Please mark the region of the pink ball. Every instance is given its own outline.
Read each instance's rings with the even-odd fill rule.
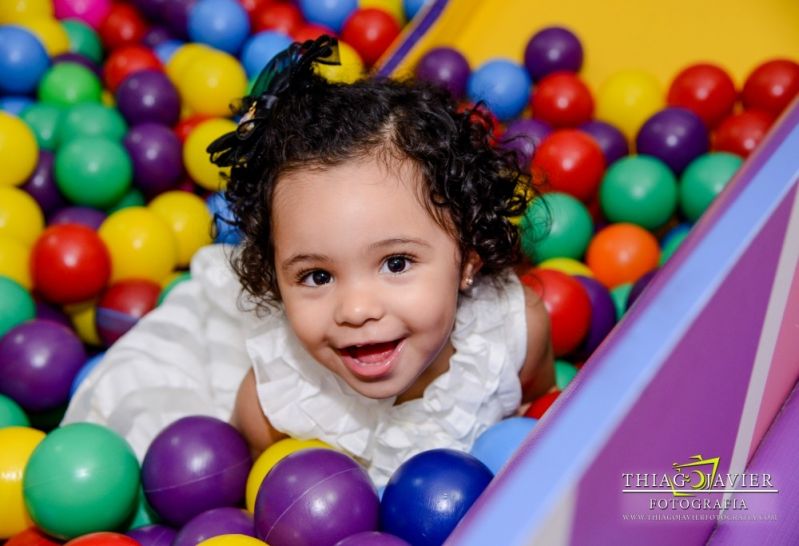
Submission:
[[[111,7],[111,0],[53,0],[53,5],[56,18],[60,19],[75,18],[82,20],[96,30],[109,12]]]

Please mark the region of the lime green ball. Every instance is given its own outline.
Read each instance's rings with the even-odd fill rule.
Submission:
[[[593,222],[589,212],[580,201],[565,193],[553,192],[535,198],[528,206],[521,223],[521,243],[524,254],[532,261],[538,263],[551,258],[566,257],[579,260],[584,253],[591,239],[593,231]]]
[[[633,283],[624,283],[613,288],[610,292],[616,311],[617,321],[621,319],[626,312],[629,295],[633,287]]]
[[[574,365],[567,361],[559,359],[555,361],[555,379],[557,388],[562,391],[571,381],[576,375],[578,370]]]
[[[103,50],[100,38],[92,28],[78,19],[68,19],[60,22],[67,34],[69,42],[69,49],[71,52],[78,53],[98,63],[103,62]]]
[[[18,283],[6,276],[0,276],[0,339],[7,332],[16,326],[35,317],[35,304],[33,299],[27,290]]]
[[[122,198],[130,187],[132,176],[131,160],[122,145],[115,141],[100,137],[81,137],[71,141],[59,149],[55,158],[55,176],[58,189],[73,203],[102,209],[113,206]]]
[[[661,253],[659,261],[659,265],[661,266],[669,260],[679,247],[688,235],[690,231],[690,226],[686,224],[680,224],[680,225],[671,230],[664,238],[661,245]]]
[[[29,460],[23,476],[23,495],[31,518],[44,532],[60,538],[67,539],[93,532],[115,529],[126,521],[136,508],[139,488],[139,464],[133,451],[124,439],[106,427],[90,423],[76,423],[63,426],[53,431],[36,447]]]
[[[64,106],[85,102],[101,102],[102,86],[98,77],[89,69],[76,63],[64,62],[52,66],[40,80],[38,92],[39,99],[43,102]]]
[[[159,295],[157,302],[157,305],[161,305],[161,304],[166,298],[173,289],[179,284],[190,279],[191,279],[191,273],[187,271],[182,273],[169,282],[162,290]]]
[[[21,113],[21,119],[27,123],[33,131],[38,144],[41,149],[51,150],[55,150],[58,145],[58,137],[60,122],[63,115],[63,110],[60,106],[53,104],[38,102],[25,108]]]
[[[19,426],[26,427],[30,426],[29,420],[23,409],[14,400],[7,396],[0,394],[0,428],[15,426]]]
[[[81,103],[69,107],[65,112],[59,127],[59,144],[63,145],[77,138],[84,137],[103,137],[121,142],[127,131],[127,124],[118,110],[98,103]]]
[[[713,152],[701,156],[690,163],[683,173],[680,186],[680,206],[685,216],[692,221],[696,221],[710,205],[715,198],[726,186],[732,177],[740,167],[743,161],[739,156],[724,152]]]
[[[622,158],[609,167],[600,185],[599,197],[602,210],[607,219],[613,223],[624,222],[636,224],[646,229],[654,229],[666,223],[671,217],[677,207],[677,182],[670,168],[659,159],[649,156],[638,155]]]

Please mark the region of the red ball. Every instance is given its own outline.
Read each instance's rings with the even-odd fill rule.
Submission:
[[[105,244],[95,231],[82,225],[74,224],[63,224],[49,227],[38,237],[31,254],[31,268],[35,288],[44,298],[53,303],[66,304],[81,302],[97,296],[103,289],[109,280],[111,272],[111,259]]]
[[[743,87],[742,96],[743,103],[745,108],[762,110],[776,116],[782,112],[799,92],[799,63],[784,59],[775,59],[759,65],[748,77]]]
[[[552,342],[555,355],[560,356],[567,354],[577,348],[588,333],[591,317],[591,304],[590,299],[585,289],[579,281],[567,274],[560,271],[547,269],[535,268],[524,274],[520,277],[521,282],[536,291],[542,299],[550,317]]]
[[[122,534],[110,532],[96,532],[75,538],[67,542],[65,546],[140,546],[139,542],[132,538]]]
[[[54,540],[36,528],[35,527],[31,527],[11,537],[5,544],[5,546],[59,546],[61,543]]]
[[[488,131],[492,139],[498,141],[502,135],[503,129],[498,119],[484,103],[476,105],[468,101],[463,101],[458,104],[456,111],[461,114],[470,112],[469,120],[471,123],[480,125]]]
[[[162,65],[158,57],[149,48],[139,45],[125,45],[115,50],[110,54],[105,63],[103,69],[103,78],[107,86],[111,92],[115,92],[117,87],[130,75],[136,72],[144,70],[152,70],[163,71]]]
[[[104,292],[97,305],[95,323],[98,334],[104,343],[109,346],[129,330],[146,314],[156,307],[161,290],[160,285],[152,281],[141,279],[128,279],[113,284]]]
[[[757,147],[766,135],[774,121],[773,115],[766,112],[755,110],[747,110],[728,117],[719,125],[714,135],[713,148],[718,151],[724,151],[733,153],[745,158]]]
[[[588,134],[575,129],[561,129],[553,132],[543,139],[535,153],[532,162],[532,168],[541,170],[545,177],[546,190],[565,192],[586,203],[595,198],[599,186],[605,169],[604,155],[598,145]]]
[[[112,5],[108,15],[100,24],[98,31],[104,47],[109,51],[125,45],[132,45],[141,42],[148,30],[148,25],[137,9],[129,4],[117,3]]]
[[[557,399],[561,391],[556,390],[547,393],[534,400],[525,412],[524,416],[536,419],[540,419]]]
[[[342,29],[341,36],[342,40],[353,47],[359,54],[367,67],[375,63],[391,44],[401,31],[401,27],[393,16],[383,10],[375,8],[357,8],[346,20]]]
[[[210,116],[199,114],[195,114],[179,121],[177,125],[175,126],[174,131],[176,135],[183,144],[188,137],[198,125],[211,118]]]
[[[294,34],[305,22],[302,13],[298,7],[289,3],[274,3],[266,2],[255,10],[252,15],[252,24],[255,33],[266,30],[278,31],[290,36]]]
[[[297,29],[291,36],[294,41],[303,42],[307,40],[313,40],[322,35],[336,36],[333,30],[321,25],[313,24],[305,24]]]
[[[260,9],[266,5],[270,4],[275,2],[275,0],[239,0],[241,5],[247,13],[252,23],[254,15]]]
[[[695,64],[683,69],[674,79],[669,89],[667,101],[670,106],[682,107],[692,111],[699,116],[708,128],[713,128],[732,112],[737,98],[737,94],[733,80],[728,73],[718,66],[710,64]]]
[[[576,74],[569,72],[556,72],[545,77],[539,82],[531,98],[531,105],[533,117],[548,123],[554,127],[575,127],[592,119],[594,110],[594,100],[588,87]]]

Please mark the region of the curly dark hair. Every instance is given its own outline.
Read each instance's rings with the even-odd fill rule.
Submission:
[[[261,120],[258,155],[246,162],[233,162],[225,194],[242,235],[241,247],[231,255],[231,265],[252,302],[262,310],[280,301],[275,269],[271,219],[272,201],[275,187],[282,175],[297,169],[324,168],[375,155],[413,162],[427,184],[424,202],[438,223],[450,232],[459,245],[462,257],[473,249],[482,261],[481,276],[489,277],[518,264],[521,258],[518,228],[511,222],[511,218],[522,214],[534,193],[529,176],[518,166],[515,154],[499,149],[494,138],[495,122],[479,107],[461,108],[446,91],[421,81],[368,78],[349,84],[331,83],[314,74],[308,74],[304,86],[270,103],[268,115]]]

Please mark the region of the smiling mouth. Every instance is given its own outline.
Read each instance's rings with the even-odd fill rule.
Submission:
[[[338,351],[344,363],[351,372],[364,379],[379,379],[390,374],[403,346],[404,337],[391,341],[360,345],[352,345]]]

